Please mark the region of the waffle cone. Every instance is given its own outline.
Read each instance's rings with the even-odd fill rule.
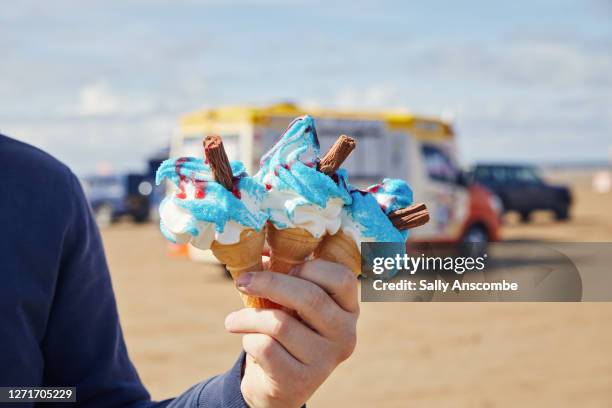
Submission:
[[[265,239],[265,234],[263,230],[258,232],[252,229],[247,229],[241,232],[240,239],[238,243],[226,245],[221,244],[217,241],[213,241],[211,248],[215,256],[221,263],[225,264],[235,282],[242,273],[263,270],[262,257],[262,252]],[[255,297],[240,293],[243,301],[246,307],[259,308],[267,308],[278,307],[276,304],[266,299]]]
[[[361,255],[359,249],[351,237],[340,230],[336,235],[327,235],[322,241],[315,251],[315,257],[328,261],[341,264],[349,268],[358,277],[361,273]]]
[[[268,224],[267,238],[270,249],[270,270],[275,272],[288,273],[293,266],[303,263],[308,256],[312,254],[321,241],[321,238],[316,238],[305,229],[299,228],[276,229],[273,225]]]

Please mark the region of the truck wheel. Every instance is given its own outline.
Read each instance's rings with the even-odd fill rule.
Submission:
[[[520,215],[520,220],[522,223],[526,223],[530,222],[531,215],[529,211],[522,211],[518,214]]]
[[[567,205],[562,205],[555,210],[555,216],[556,220],[560,221],[564,221],[569,219],[569,206]]]

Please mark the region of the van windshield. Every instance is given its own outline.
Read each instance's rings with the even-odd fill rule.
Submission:
[[[438,146],[431,144],[422,144],[422,152],[428,177],[432,180],[446,182],[454,182],[457,178],[458,171],[447,153]]]

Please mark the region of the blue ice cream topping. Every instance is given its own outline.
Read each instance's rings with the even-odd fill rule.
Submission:
[[[387,215],[397,210],[410,206],[413,202],[413,193],[408,183],[400,179],[392,179],[386,178],[381,183],[368,187],[367,191],[371,193],[375,197],[381,208]]]
[[[210,168],[201,158],[189,157],[165,160],[160,166],[156,175],[156,184],[160,184],[165,179],[169,180],[180,189],[176,194],[168,195],[161,204],[160,208],[170,200],[178,207],[188,211],[192,216],[184,231],[194,236],[198,235],[197,221],[201,221],[214,224],[217,232],[222,234],[228,221],[233,221],[245,227],[260,231],[267,220],[267,213],[258,207],[266,194],[266,189],[246,173],[244,166],[241,162],[230,162],[233,178],[233,190],[229,191],[223,186],[215,181]],[[174,242],[176,238],[161,219],[160,228],[165,237]]]
[[[365,191],[353,189],[351,192],[352,204],[345,207],[345,211],[360,230],[362,237],[378,242],[405,242],[409,234],[408,230],[397,230],[387,216],[392,212],[411,205],[413,201],[413,194],[411,189],[405,181],[398,179],[384,179],[382,183],[371,186]]]
[[[259,172],[253,177],[259,182],[265,185],[266,189],[270,191],[270,219],[277,228],[287,228],[286,221],[293,222],[295,209],[304,206],[314,206],[324,209],[327,205],[330,199],[339,199],[345,205],[350,204],[351,198],[346,185],[346,174],[345,170],[339,170],[333,178],[322,173],[317,170],[320,152],[320,148],[314,121],[310,116],[306,115],[293,120],[283,134],[280,139],[261,159]]]

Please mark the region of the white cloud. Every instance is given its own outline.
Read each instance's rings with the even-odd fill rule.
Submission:
[[[105,117],[114,116],[129,117],[154,114],[161,107],[162,103],[160,96],[153,93],[145,93],[147,94],[133,92],[127,93],[122,93],[113,88],[107,81],[99,80],[82,86],[78,91],[77,101],[74,106],[69,106],[60,111],[67,116],[75,115],[81,117]]]
[[[38,2],[27,0],[3,11],[0,20],[8,26],[0,40],[6,59],[0,67],[0,94],[7,103],[0,106],[0,119],[4,131],[47,148],[77,168],[88,169],[92,160],[112,159],[122,166],[142,159],[148,146],[165,141],[180,114],[202,105],[215,106],[226,103],[273,102],[284,98],[313,105],[351,109],[382,109],[407,106],[416,113],[439,115],[448,110],[455,112],[465,153],[487,156],[511,153],[554,157],[559,154],[547,147],[557,134],[564,140],[583,138],[582,151],[568,141],[565,154],[596,155],[601,149],[596,145],[612,127],[612,39],[588,30],[570,31],[562,24],[557,27],[561,35],[526,31],[498,39],[491,27],[467,27],[454,37],[446,32],[413,32],[413,24],[383,26],[393,8],[364,5],[350,7],[312,2],[298,10],[290,4],[272,8],[227,8],[221,0],[203,2],[158,0],[125,2],[120,9],[100,0],[85,3],[76,1]],[[280,0],[242,0],[231,4],[270,4]],[[249,35],[222,20],[231,16]],[[518,148],[527,140],[539,143],[532,150]],[[284,24],[263,24],[265,18],[277,19]],[[308,18],[291,19],[305,11]],[[399,22],[401,15],[397,11],[391,20]],[[606,0],[590,0],[603,6]],[[313,30],[312,17],[320,26]]]
[[[79,100],[75,111],[80,114],[86,116],[106,115],[118,113],[121,109],[121,103],[118,96],[116,96],[107,83],[100,81],[99,82],[88,84],[81,88],[79,92]]]
[[[4,122],[0,132],[43,149],[69,165],[77,174],[82,175],[94,172],[99,162],[112,162],[117,171],[135,170],[140,172],[145,164],[144,159],[150,154],[168,145],[173,130],[178,122],[174,115],[155,115],[132,118],[76,118],[59,120],[55,119],[21,122]]]
[[[347,87],[336,93],[331,99],[331,103],[324,104],[320,103],[320,105],[323,105],[348,109],[371,108],[388,108],[392,106],[396,106],[400,96],[396,88],[389,84],[385,83],[376,83],[371,85],[360,87]]]
[[[407,55],[411,65],[419,74],[434,78],[466,79],[481,85],[485,83],[503,86],[516,85],[563,90],[569,87],[594,88],[612,88],[612,54],[608,51],[612,43],[588,44],[569,41],[565,38],[554,38],[522,37],[518,39],[511,39],[506,43],[492,45],[476,44],[434,43],[423,46]]]
[[[579,44],[550,41],[531,41],[512,45],[508,53],[500,60],[504,62],[501,70],[502,78],[534,85],[547,85],[553,87],[596,87],[609,88],[612,84],[612,55],[609,50],[599,49],[589,49]]]

